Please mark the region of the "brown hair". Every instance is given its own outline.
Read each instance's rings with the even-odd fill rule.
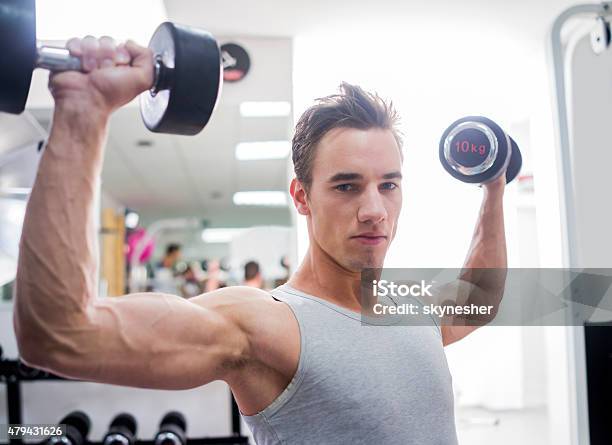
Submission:
[[[251,280],[255,278],[260,271],[260,267],[258,263],[255,261],[250,261],[245,264],[244,268],[245,276],[245,280]]]
[[[366,92],[358,86],[343,82],[339,87],[340,93],[317,99],[317,103],[304,112],[297,123],[292,143],[292,157],[296,177],[304,186],[308,190],[312,182],[312,170],[318,142],[330,131],[336,128],[352,128],[366,130],[374,128],[387,129],[392,131],[400,149],[400,153],[403,161],[402,146],[402,136],[397,127],[399,123],[399,117],[391,102],[388,103],[375,93]]]

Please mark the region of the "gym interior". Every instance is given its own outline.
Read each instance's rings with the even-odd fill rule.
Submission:
[[[0,425],[77,425],[81,436],[38,438],[0,430],[0,443],[65,443],[178,444],[257,443],[225,382],[219,380],[187,390],[138,388],[69,379],[21,362],[13,321],[23,221],[53,122],[54,101],[48,87],[49,70],[58,70],[56,57],[71,37],[108,36],[146,46],[160,23],[167,21],[207,31],[219,58],[221,79],[194,76],[183,80],[183,92],[164,86],[164,75],[184,75],[190,61],[177,50],[173,61],[163,60],[157,66],[157,94],[149,91],[112,113],[104,148],[103,165],[94,203],[98,299],[115,299],[134,292],[164,292],[188,299],[223,287],[250,286],[269,291],[288,281],[309,250],[309,229],[288,191],[293,178],[292,141],[297,121],[316,99],[336,93],[344,81],[391,100],[399,113],[404,150],[402,169],[403,204],[396,235],[385,257],[384,268],[460,268],[470,245],[486,180],[447,157],[461,132],[487,127],[486,137],[502,134],[499,150],[507,162],[496,176],[515,168],[505,188],[503,204],[508,269],[612,268],[612,211],[607,211],[612,109],[612,51],[609,47],[612,3],[584,3],[574,0],[473,0],[430,2],[423,0],[340,1],[220,0],[36,1],[36,29],[6,32],[11,11],[21,8],[19,1],[0,0],[4,46],[23,47],[22,40],[36,39],[39,58],[32,73],[21,75],[18,57],[0,67],[32,82],[17,92],[9,74],[0,76],[2,95],[26,95],[25,110],[11,110],[1,97],[0,129]],[[452,381],[454,419],[458,444],[595,445],[612,444],[612,306],[603,304],[578,323],[537,323],[482,327],[444,350]],[[190,136],[156,127],[157,112],[177,120],[190,95],[207,98],[209,111]]]

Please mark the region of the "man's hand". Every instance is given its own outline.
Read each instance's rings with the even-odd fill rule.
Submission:
[[[489,195],[503,195],[505,189],[506,183],[506,177],[505,173],[493,181],[482,184],[488,196]]]
[[[152,86],[154,78],[153,69],[153,56],[150,49],[142,47],[131,41],[124,44],[116,45],[113,39],[109,37],[96,38],[89,36],[82,39],[71,39],[66,46],[72,55],[81,59],[83,72],[70,71],[50,74],[49,87],[58,108],[65,108],[81,110],[96,110],[104,116],[110,115],[113,111],[129,102],[138,95]]]

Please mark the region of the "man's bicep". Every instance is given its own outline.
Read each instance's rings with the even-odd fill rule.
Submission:
[[[215,311],[174,295],[154,293],[142,293],[96,300],[88,312],[88,323],[66,337],[75,343],[69,356],[59,356],[57,366],[59,372],[69,377],[111,384],[162,389],[185,389],[199,386],[223,377],[223,370],[229,360],[241,354],[245,344],[241,334],[230,321]]]

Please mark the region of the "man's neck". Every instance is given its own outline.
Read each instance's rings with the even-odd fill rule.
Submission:
[[[287,284],[296,289],[308,294],[321,298],[350,310],[361,311],[360,294],[361,273],[350,271],[344,268],[323,252],[317,252],[310,247],[301,265],[289,280]]]

